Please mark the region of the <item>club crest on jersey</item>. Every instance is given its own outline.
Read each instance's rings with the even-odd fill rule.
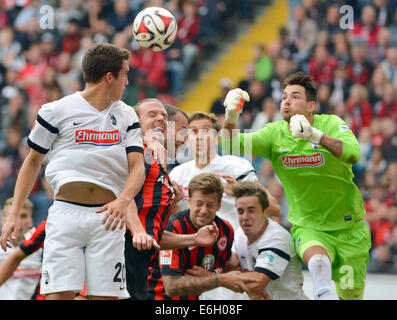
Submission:
[[[282,156],[281,159],[283,165],[288,168],[299,167],[317,167],[323,165],[325,161],[324,160],[323,154],[322,152],[318,152],[312,155],[294,155]]]
[[[111,121],[113,125],[116,125],[117,123],[117,121],[114,115],[110,113],[109,112],[109,116]]]
[[[109,131],[104,131],[84,130],[76,130],[75,135],[75,142],[78,144],[88,144],[100,146],[109,146],[119,144],[121,141],[119,130]]]
[[[227,240],[226,236],[221,236],[223,237],[220,237],[217,243],[217,245],[220,251],[222,251],[226,249],[227,244]]]

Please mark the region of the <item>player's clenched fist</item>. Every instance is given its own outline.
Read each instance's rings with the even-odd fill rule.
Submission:
[[[239,116],[242,111],[244,104],[245,101],[250,101],[250,98],[247,92],[239,88],[234,89],[228,92],[224,101],[224,105],[226,109],[225,114],[225,120],[229,123],[235,123],[237,120]]]
[[[290,130],[294,138],[301,138],[309,141],[313,143],[318,145],[320,142],[322,135],[323,137],[323,132],[317,129],[312,127],[307,119],[304,115],[295,115],[291,117],[290,122]]]

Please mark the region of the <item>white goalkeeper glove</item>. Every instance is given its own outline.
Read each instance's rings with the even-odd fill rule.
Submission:
[[[314,144],[319,145],[321,139],[324,133],[317,129],[312,127],[307,119],[304,115],[297,115],[299,114],[292,116],[290,120],[290,130],[292,134],[293,138],[301,138],[309,141]]]
[[[250,101],[250,98],[247,92],[239,88],[234,89],[228,92],[224,101],[224,105],[226,109],[225,114],[225,121],[231,124],[236,122],[239,117],[239,116],[242,111],[244,104],[245,101]]]

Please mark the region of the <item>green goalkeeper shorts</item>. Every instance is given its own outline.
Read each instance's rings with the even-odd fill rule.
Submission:
[[[293,226],[291,230],[292,237],[293,237],[298,255],[303,261],[303,255],[306,249],[313,246],[321,246],[325,248],[331,260],[332,266],[332,278],[335,283],[338,296],[342,299],[350,300],[353,299],[362,299],[364,294],[367,264],[369,260],[369,251],[371,247],[371,235],[369,229],[364,221],[360,221],[349,229],[334,231],[320,231],[298,226]]]

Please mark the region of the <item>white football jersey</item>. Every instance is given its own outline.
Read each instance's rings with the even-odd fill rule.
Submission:
[[[138,118],[133,108],[120,101],[112,102],[105,110],[99,111],[88,103],[82,96],[80,91],[59,100],[43,105],[40,109],[35,123],[28,139],[28,146],[45,155],[48,151],[48,162],[45,174],[48,181],[54,191],[55,196],[58,192],[60,187],[66,183],[78,181],[93,183],[111,191],[118,196],[124,185],[129,173],[126,152],[143,152],[142,137]]]
[[[272,279],[265,288],[272,300],[308,300],[303,291],[303,277],[300,264],[292,238],[289,232],[277,223],[268,218],[269,223],[261,237],[253,243],[248,246],[248,239],[241,228],[236,231],[232,251],[237,252],[242,272],[255,271],[264,273]]]
[[[247,159],[231,155],[220,156],[216,155],[209,164],[202,168],[197,168],[194,160],[179,165],[172,170],[170,174],[170,178],[182,186],[184,193],[184,199],[179,202],[180,207],[180,211],[188,209],[187,201],[189,197],[188,192],[188,186],[191,179],[198,174],[206,172],[211,173],[223,173],[232,176],[237,180],[257,182],[258,180],[254,169]],[[237,215],[237,210],[235,206],[235,198],[224,193],[222,199],[221,207],[217,214],[220,218],[227,220],[232,226],[235,231],[239,226]]]
[[[0,288],[0,300],[30,300],[35,292],[37,286],[38,286],[41,275],[42,256],[43,248],[39,249],[22,260],[18,267],[13,274]],[[12,248],[8,248],[6,252],[0,248],[0,264],[17,248],[11,244]],[[33,234],[35,229],[33,228],[24,235],[24,239],[29,239]]]

